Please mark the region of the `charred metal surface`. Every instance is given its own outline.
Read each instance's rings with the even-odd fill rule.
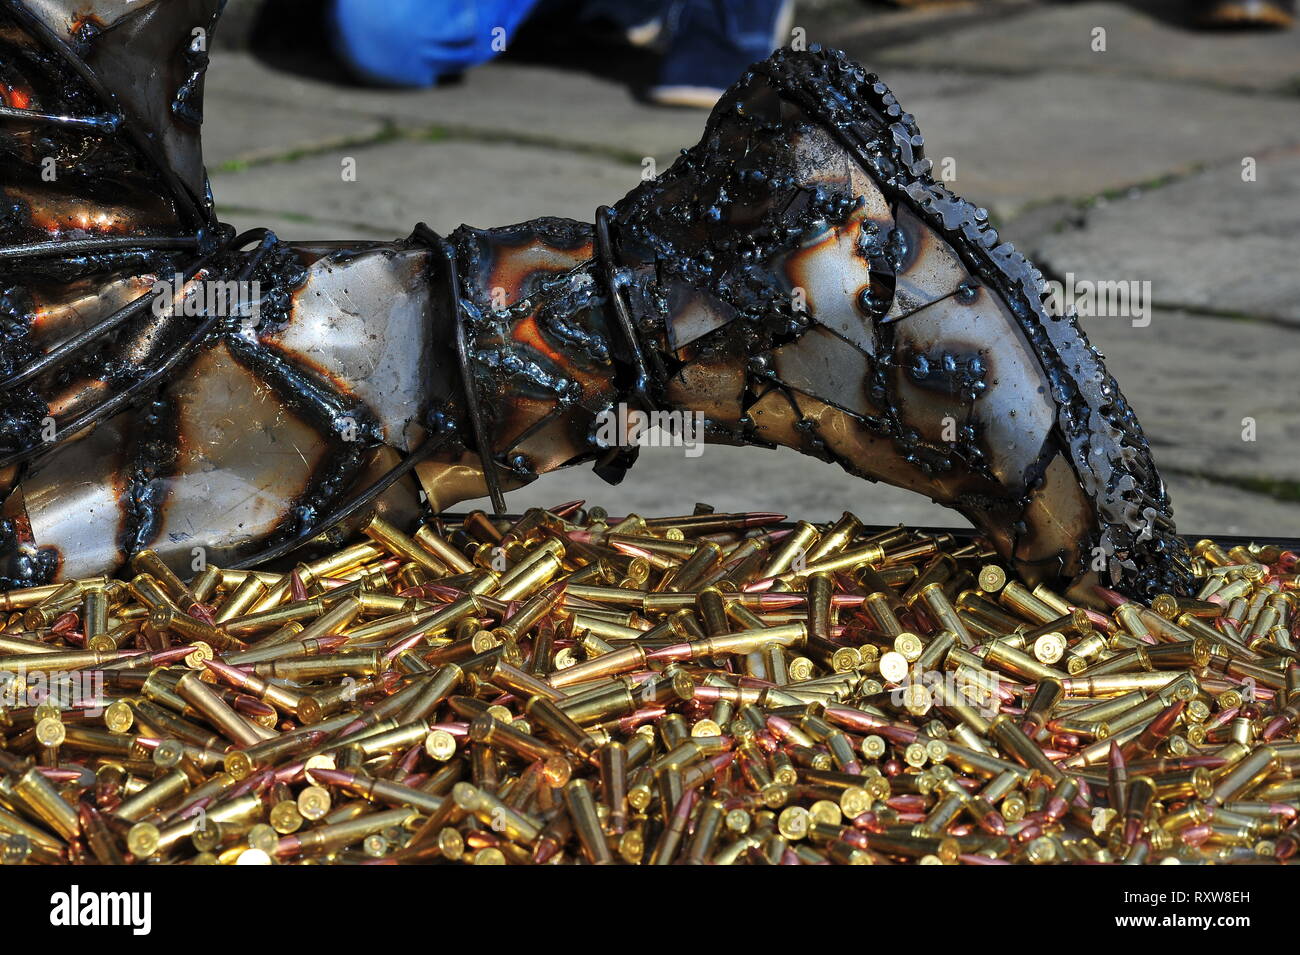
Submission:
[[[198,141],[207,44],[220,4],[207,0],[84,3],[0,0],[0,429],[0,495],[5,495],[0,585],[32,584],[51,575],[119,565],[140,548],[153,545],[183,570],[195,545],[232,563],[319,529],[315,522],[336,512],[361,484],[374,489],[402,463],[386,442],[408,449],[423,438],[425,385],[417,372],[394,383],[400,401],[367,378],[390,372],[381,355],[421,347],[428,318],[422,253],[406,253],[408,298],[403,311],[392,307],[389,334],[354,334],[352,353],[322,351],[321,329],[346,309],[366,320],[385,316],[387,265],[358,278],[353,302],[315,301],[326,276],[354,271],[360,248],[295,248],[257,234],[240,240],[213,219]],[[178,277],[197,286],[235,281],[257,290],[257,315],[155,310],[156,286]],[[382,507],[414,507],[414,487],[407,483],[373,491]]]
[[[35,544],[19,495],[12,494],[0,518],[0,555],[6,555],[9,576],[3,579],[6,586],[23,585],[27,582],[39,583],[53,580],[59,569],[60,557],[58,550],[52,547],[40,547]]]
[[[704,138],[669,169],[587,223],[549,217],[486,231],[463,226],[444,239],[421,225],[405,242],[286,245],[262,230],[237,238],[214,218],[198,145],[207,44],[220,4],[215,0],[0,0],[0,516],[0,587],[103,571],[148,545],[182,568],[197,545],[219,561],[245,564],[290,553],[371,506],[414,514],[416,477],[432,509],[518,486],[549,470],[588,460],[614,481],[635,461],[635,448],[605,447],[597,423],[623,405],[702,413],[709,441],[795,448],[864,477],[916,490],[967,514],[1027,578],[1098,579],[1134,593],[1182,592],[1187,575],[1168,500],[1134,416],[1074,321],[1045,313],[1041,275],[988,227],[986,215],[932,182],[916,124],[879,80],[837,54],[779,52],[747,73],[713,110]],[[154,291],[177,274],[194,285],[233,280],[257,287],[257,317],[157,311]],[[45,158],[54,157],[58,177],[40,175]]]
[[[987,215],[932,182],[916,125],[880,80],[836,53],[779,51],[740,80],[715,108],[702,141],[657,180],[644,184],[617,206],[616,225],[639,334],[666,359],[707,360],[720,349],[745,362],[746,384],[736,440],[782,443],[837,462],[853,473],[910,487],[964,512],[1021,563],[1025,575],[1088,579],[1094,555],[1104,556],[1104,580],[1135,592],[1181,591],[1187,582],[1183,544],[1174,535],[1172,511],[1140,426],[1074,320],[1046,314],[1041,275],[987,225]],[[709,318],[682,320],[682,297],[706,302]],[[662,395],[680,408],[696,407],[689,391],[669,387]],[[1075,477],[1064,487],[1060,478],[1066,465]],[[851,429],[874,440],[845,440]]]
[[[467,354],[475,392],[484,403],[486,434],[495,463],[514,484],[527,482],[538,474],[591,456],[596,450],[588,438],[593,418],[620,398],[603,285],[591,275],[592,227],[568,220],[547,218],[489,231],[462,227],[450,236],[461,278],[461,314],[467,335]]]
[[[167,400],[159,399],[149,403],[137,416],[137,430],[133,435],[127,455],[129,463],[125,476],[126,482],[123,505],[124,519],[121,550],[129,554],[145,548],[156,537],[166,495],[166,480],[174,474],[178,458],[176,410]]]

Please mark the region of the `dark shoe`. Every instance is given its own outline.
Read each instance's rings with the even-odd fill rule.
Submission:
[[[729,85],[751,64],[766,57],[789,40],[793,9],[793,0],[741,0],[737,3],[718,0],[687,0],[672,7],[665,28],[669,36],[669,46],[661,67],[659,81],[647,94],[652,101],[664,105],[711,108]]]

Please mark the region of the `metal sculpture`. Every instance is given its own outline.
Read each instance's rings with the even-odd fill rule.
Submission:
[[[588,460],[613,481],[631,465],[635,450],[601,443],[596,423],[618,406],[703,413],[708,441],[791,447],[868,478],[916,490],[967,515],[1028,580],[1067,578],[1081,594],[1097,581],[1137,594],[1184,590],[1187,558],[1144,436],[1123,396],[1072,318],[1048,314],[1041,275],[988,225],[987,215],[932,181],[916,123],[876,77],[834,51],[778,52],[743,76],[714,109],[702,140],[671,167],[586,223],[548,217],[486,231],[463,226],[444,238],[421,224],[402,242],[284,243],[265,230],[237,236],[216,217],[199,150],[205,46],[221,5],[213,0],[98,1],[0,0],[0,576],[7,587],[113,569],[147,546],[181,569],[196,546],[220,564],[255,565],[336,534],[365,509],[413,520],[424,501],[435,510],[488,493],[500,509],[504,492],[548,471]],[[256,291],[252,320],[212,289]]]

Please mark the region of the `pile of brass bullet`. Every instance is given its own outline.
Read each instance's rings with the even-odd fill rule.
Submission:
[[[373,515],[350,547],[276,572],[206,567],[186,582],[149,550],[135,556],[126,579],[87,578],[0,594],[0,858],[7,863],[925,864],[1286,862],[1300,850],[1300,682],[1297,554],[1274,546],[1195,544],[1196,597],[1160,595],[1147,606],[1100,587],[1073,597],[1016,580],[982,541],[902,528],[871,530],[850,513],[832,524],[783,523],[783,515],[698,513],[672,518],[613,517],[580,501],[503,520],[479,512],[406,532]]]

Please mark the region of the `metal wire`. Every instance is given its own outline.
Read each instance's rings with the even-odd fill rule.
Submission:
[[[158,139],[148,136],[124,109],[89,64],[19,0],[0,0],[0,8],[5,9],[18,24],[68,64],[103,105],[121,116],[121,128],[130,138],[133,144],[156,170],[172,194],[173,198],[196,228],[210,227],[215,224],[183,183],[161,152]]]
[[[31,258],[42,258],[134,249],[159,250],[196,248],[200,241],[199,236],[112,236],[39,242],[0,247],[0,261]]]
[[[117,114],[83,117],[44,113],[39,111],[8,106],[0,104],[0,118],[41,125],[53,125],[86,130],[92,132],[111,134],[120,127],[121,117]]]
[[[52,450],[64,440],[90,426],[98,424],[128,404],[137,396],[155,386],[172,370],[189,360],[215,326],[225,316],[213,315],[207,317],[184,343],[134,383],[89,409],[65,425],[58,428],[51,439],[0,459],[0,469],[22,463]],[[242,266],[237,281],[245,281],[278,240],[273,233],[265,229],[256,229],[242,235],[236,241],[259,237],[262,243]]]
[[[664,369],[652,351],[653,377],[648,366],[626,302],[623,297],[616,273],[609,230],[610,206],[602,205],[597,209],[595,219],[595,240],[596,262],[614,308],[617,324],[628,345],[635,373],[635,379],[632,386],[634,394],[648,410],[656,406],[650,390],[660,388],[665,376]]]
[[[498,473],[472,372],[465,335],[465,319],[460,291],[459,278],[449,244],[424,223],[419,222],[413,232],[413,237],[424,243],[441,256],[447,273],[447,285],[446,294],[451,303],[455,327],[455,341],[458,361],[472,428],[485,479],[494,511],[497,515],[505,513],[505,504]]]
[[[389,470],[377,480],[298,536],[231,565],[232,569],[244,569],[279,559],[353,516],[412,470],[420,461],[440,448],[449,439],[446,434],[436,433],[430,435],[400,463]]]
[[[20,385],[62,364],[88,344],[108,333],[153,305],[163,294],[163,290],[158,290],[134,300],[80,333],[52,347],[39,358],[4,380],[0,382],[0,392]],[[231,244],[200,258],[187,265],[182,273],[185,283],[189,282],[218,255],[227,249],[242,244],[237,240]]]

